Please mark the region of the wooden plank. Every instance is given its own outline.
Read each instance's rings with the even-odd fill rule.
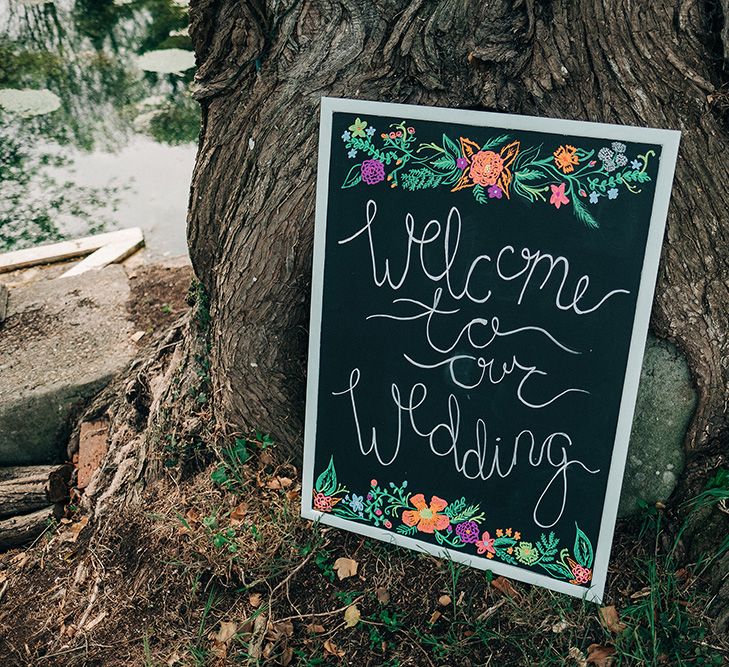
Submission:
[[[44,476],[47,479],[60,465],[40,465],[38,466],[20,466],[0,467],[0,483],[10,480],[21,478]]]
[[[0,274],[22,268],[80,257],[95,251],[107,245],[129,241],[143,235],[140,228],[128,228],[84,238],[8,252],[0,255]]]
[[[54,510],[53,506],[48,507],[29,514],[14,517],[0,521],[0,551],[27,543],[37,538],[50,524]]]
[[[69,495],[69,485],[74,467],[70,464],[56,465],[24,466],[0,468],[0,519],[4,519],[12,516],[30,513],[58,502],[65,502]]]
[[[100,269],[112,263],[117,263],[122,261],[133,253],[144,244],[144,240],[141,230],[137,229],[138,234],[121,241],[110,244],[100,248],[81,261],[76,264],[70,269],[60,276],[61,278],[79,275],[90,270]]]
[[[49,506],[50,502],[47,495],[48,476],[41,477],[21,478],[0,483],[0,519],[11,517],[16,515],[27,514],[43,508]]]

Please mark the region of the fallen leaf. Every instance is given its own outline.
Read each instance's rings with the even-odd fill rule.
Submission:
[[[450,596],[443,594],[445,595],[441,595],[438,599],[438,604],[445,607],[445,606],[449,606],[451,604],[452,600]]]
[[[12,557],[10,562],[19,570],[22,570],[25,566],[29,559],[29,556],[27,552],[22,552]]]
[[[266,487],[272,490],[279,490],[287,488],[291,486],[293,482],[290,478],[277,476],[267,482]]]
[[[504,595],[514,598],[518,598],[519,596],[518,592],[515,590],[510,582],[507,578],[499,576],[494,579],[491,583],[491,585]]]
[[[71,542],[76,542],[79,536],[82,531],[86,526],[88,524],[89,518],[88,516],[84,516],[78,521],[71,524],[68,528],[68,530],[63,533],[62,537],[62,541]]]
[[[587,664],[595,665],[595,667],[610,667],[614,661],[613,657],[616,652],[615,648],[592,643],[588,648]]]
[[[568,657],[575,661],[575,667],[587,667],[587,659],[580,649],[576,647],[571,647],[568,653]]]
[[[280,664],[284,667],[288,667],[291,663],[293,659],[294,655],[293,649],[290,647],[286,647],[283,652],[279,660]]]
[[[429,622],[431,625],[436,623],[438,619],[442,616],[441,612],[436,610],[432,614],[429,620]]]
[[[390,595],[387,589],[383,587],[379,587],[375,589],[376,598],[379,602],[384,605],[388,604],[390,599]]]
[[[642,589],[630,595],[631,599],[638,599],[649,596],[651,593],[651,588],[649,587],[645,587]]]
[[[350,628],[356,626],[359,621],[361,617],[360,611],[356,605],[350,605],[344,612],[345,627]]]
[[[234,622],[220,621],[220,628],[215,636],[215,642],[222,644],[227,644],[235,635],[237,631],[237,623]]]
[[[277,639],[281,637],[290,637],[293,635],[294,631],[293,623],[289,621],[277,623],[273,626],[273,631],[275,636],[274,639]]]
[[[569,623],[565,620],[561,620],[554,624],[551,629],[553,633],[560,633],[569,627]]]
[[[249,597],[249,601],[250,605],[254,608],[258,608],[261,604],[262,600],[262,595],[259,593],[252,593]]]
[[[352,559],[341,557],[334,562],[333,568],[337,573],[339,580],[341,580],[356,575],[358,570],[358,562]]]
[[[307,630],[312,633],[316,634],[320,634],[325,632],[325,627],[319,624],[313,624],[313,623],[306,626]]]
[[[610,605],[599,609],[598,613],[602,624],[611,632],[617,634],[621,633],[627,627],[626,624],[621,621],[615,605]]]
[[[327,639],[323,644],[323,647],[326,653],[339,658],[344,657],[345,651],[338,648],[331,639]]]
[[[231,512],[229,517],[231,526],[238,526],[242,524],[245,517],[247,513],[247,504],[244,502],[242,502],[234,508]]]

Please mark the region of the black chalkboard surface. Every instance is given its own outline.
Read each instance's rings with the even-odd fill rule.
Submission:
[[[602,597],[679,136],[670,131],[325,98],[322,106],[312,299],[302,515],[332,525],[598,602]]]

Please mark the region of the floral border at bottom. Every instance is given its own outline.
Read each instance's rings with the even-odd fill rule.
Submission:
[[[411,494],[407,489],[408,484],[405,480],[397,487],[392,481],[386,486],[380,486],[377,480],[373,479],[368,490],[361,495],[351,492],[338,481],[332,455],[327,468],[317,477],[313,494],[314,510],[335,515],[348,520],[366,523],[407,536],[413,537],[419,533],[432,536],[438,544],[449,548],[473,551],[478,555],[513,565],[541,569],[552,578],[583,586],[588,586],[592,578],[593,546],[585,534],[575,523],[575,539],[572,552],[567,548],[560,548],[560,540],[553,531],[542,533],[536,542],[523,540],[521,532],[510,527],[485,530],[486,518],[479,504],[469,503],[464,496],[450,503],[434,494],[428,503],[423,493]]]

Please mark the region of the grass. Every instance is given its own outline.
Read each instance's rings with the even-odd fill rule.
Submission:
[[[704,611],[708,601],[698,578],[684,568],[678,571],[670,555],[661,554],[662,514],[657,509],[647,510],[641,520],[624,526],[612,561],[620,568],[605,602],[616,606],[624,629],[605,628],[594,605],[541,589],[512,582],[510,588],[497,585],[492,574],[303,521],[298,516],[299,491],[296,484],[281,489],[271,480],[296,478],[290,466],[275,466],[270,455],[271,441],[258,433],[249,438],[235,438],[221,450],[219,462],[207,473],[209,486],[187,499],[202,519],[192,522],[168,515],[183,531],[193,550],[184,560],[204,564],[203,571],[220,586],[217,599],[210,590],[205,601],[198,630],[187,651],[197,665],[216,664],[210,638],[220,620],[236,619],[242,629],[225,648],[229,664],[280,664],[317,665],[338,664],[449,667],[484,665],[578,665],[588,657],[593,644],[613,651],[611,665],[725,665],[729,652],[723,638],[713,636]],[[358,561],[358,575],[340,581],[333,564],[342,556]],[[266,660],[250,649],[256,638],[252,626],[255,618],[264,615],[267,629],[260,644]],[[362,614],[354,628],[345,627],[343,611],[354,603]],[[709,506],[719,495],[713,486],[696,499],[696,506]],[[231,526],[230,517],[242,501],[248,505],[244,521]],[[260,606],[250,607],[251,595],[260,596]],[[213,599],[216,603],[216,618],[210,618]],[[279,630],[282,623],[292,630]]]
[[[674,553],[662,551],[665,534],[663,511],[648,508],[640,519],[620,524],[614,548],[606,604],[615,606],[623,627],[610,627],[600,620],[598,606],[514,581],[507,585],[493,574],[306,521],[299,517],[300,489],[296,467],[276,461],[274,444],[262,433],[226,438],[216,450],[200,458],[196,472],[168,468],[168,478],[146,494],[144,512],[131,509],[109,519],[87,566],[104,575],[103,608],[109,616],[88,636],[74,641],[87,643],[77,659],[63,664],[146,665],[356,665],[360,667],[503,667],[530,665],[585,666],[595,645],[612,653],[612,666],[719,666],[729,660],[728,640],[713,633],[706,612],[709,598],[700,575],[717,557],[706,553],[692,565],[676,568]],[[27,664],[58,636],[58,626],[37,621],[49,608],[47,590],[54,586],[76,591],[70,600],[78,599],[78,611],[62,609],[65,625],[84,611],[88,598],[78,591],[76,567],[67,567],[79,545],[58,543],[44,554],[42,575],[30,580],[23,604],[14,610],[13,628],[31,628],[31,636],[12,635],[5,646],[20,646],[17,664]],[[719,475],[692,502],[688,511],[704,512],[727,498],[726,476]],[[357,574],[340,580],[334,565],[341,556],[358,562]],[[349,628],[343,614],[355,605],[360,619]],[[219,638],[223,624],[234,624],[234,633],[221,642]]]

